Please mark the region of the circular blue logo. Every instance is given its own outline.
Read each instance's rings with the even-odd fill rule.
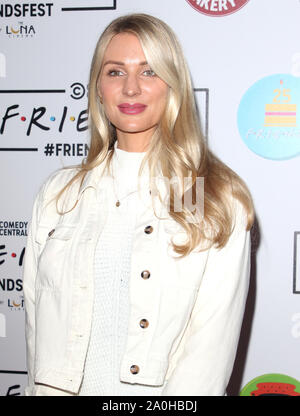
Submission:
[[[251,86],[244,95],[240,103],[238,111],[238,128],[241,136],[248,148],[258,155],[268,159],[277,160],[283,160],[292,158],[300,154],[300,78],[287,74],[276,74],[261,79]]]

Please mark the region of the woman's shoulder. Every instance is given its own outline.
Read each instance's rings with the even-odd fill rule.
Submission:
[[[78,167],[68,167],[66,168],[58,169],[50,174],[43,183],[38,193],[37,197],[37,201],[39,206],[44,206],[52,200],[56,198],[59,193],[75,176],[81,169]]]
[[[57,193],[80,171],[80,167],[74,166],[76,167],[70,167],[59,169],[51,173],[45,181],[44,183],[45,191],[48,194]]]

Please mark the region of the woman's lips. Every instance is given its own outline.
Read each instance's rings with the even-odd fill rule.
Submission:
[[[122,113],[127,114],[137,114],[143,112],[146,108],[147,106],[143,104],[137,103],[136,103],[132,105],[128,103],[123,103],[117,106]]]

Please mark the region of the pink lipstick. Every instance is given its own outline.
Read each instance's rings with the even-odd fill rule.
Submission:
[[[117,106],[122,113],[127,114],[138,114],[144,111],[147,106],[143,104],[139,103],[132,104],[132,105],[128,103],[123,103]]]

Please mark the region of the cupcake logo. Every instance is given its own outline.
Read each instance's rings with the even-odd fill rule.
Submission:
[[[291,100],[290,89],[284,87],[284,82],[281,78],[280,83],[280,87],[274,90],[274,95],[273,102],[270,104],[267,103],[265,106],[265,121],[264,126],[271,127],[297,127],[296,121],[297,111],[297,104],[290,103]]]
[[[299,381],[293,378],[286,375],[278,374],[266,374],[256,378],[251,381],[244,387],[240,393],[240,396],[300,396],[300,385]]]
[[[299,117],[300,95],[300,78],[287,74],[278,74],[266,77],[258,81],[248,89],[242,98],[238,110],[238,128],[241,137],[250,150],[258,155],[267,159],[278,160],[292,159],[300,154],[300,122]]]
[[[186,0],[194,9],[203,14],[210,16],[220,17],[231,14],[236,12],[244,6],[249,0]]]

